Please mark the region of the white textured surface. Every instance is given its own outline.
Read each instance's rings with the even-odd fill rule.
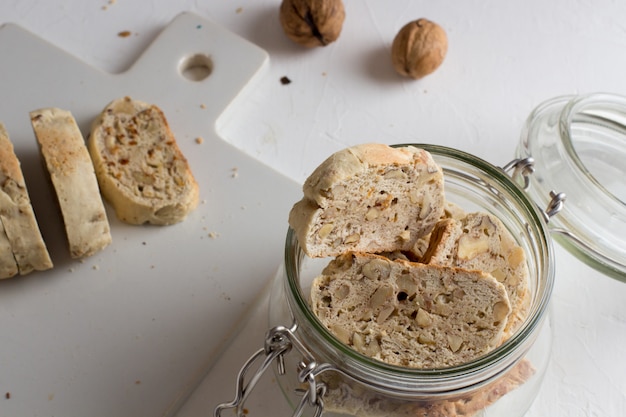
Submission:
[[[285,39],[277,22],[278,0],[245,0],[226,2],[191,0],[117,1],[110,5],[106,0],[81,1],[6,0],[0,3],[0,22],[15,21],[89,63],[106,71],[120,72],[128,68],[165,25],[182,10],[189,10],[214,20],[265,49],[270,55],[270,69],[245,103],[239,103],[221,129],[222,135],[241,149],[300,182],[327,155],[347,145],[365,141],[393,143],[426,141],[462,148],[500,165],[511,159],[524,120],[533,107],[548,98],[563,94],[602,91],[626,94],[626,23],[626,3],[614,1],[533,0],[510,2],[484,1],[346,1],[347,19],[339,42],[322,49],[304,50]],[[553,360],[542,390],[529,416],[618,417],[626,415],[626,286],[596,273],[557,247],[557,280],[553,301],[555,332]],[[388,61],[389,46],[397,30],[407,21],[425,16],[440,23],[448,32],[450,48],[443,66],[434,74],[416,83],[396,77]],[[215,404],[231,397],[235,368],[261,341],[262,317],[246,336],[210,374],[180,414],[185,417],[210,415]],[[284,415],[284,405],[279,397],[274,401],[261,400],[249,405],[251,415]],[[284,87],[278,80],[284,74],[294,82]],[[134,34],[124,39],[116,35],[126,29]]]

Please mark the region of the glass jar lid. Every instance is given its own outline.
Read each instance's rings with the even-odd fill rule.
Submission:
[[[626,97],[610,94],[596,93],[582,96],[562,96],[544,102],[531,113],[523,129],[517,157],[532,166],[524,172],[534,171],[524,178],[526,190],[536,203],[544,208],[558,195],[558,199],[566,199],[559,214],[550,218],[549,228],[557,241],[581,260],[604,273],[620,280],[626,282]]]

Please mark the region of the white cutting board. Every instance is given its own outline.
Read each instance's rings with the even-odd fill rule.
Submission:
[[[176,17],[129,70],[121,74],[110,74],[89,66],[16,25],[8,24],[0,28],[0,119],[5,124],[20,158],[39,223],[56,268],[0,282],[0,416],[77,416],[148,417],[172,414],[205,374],[240,325],[252,303],[260,297],[282,258],[288,211],[301,194],[299,185],[237,150],[220,138],[215,130],[216,121],[235,97],[268,67],[268,56],[263,50],[216,25],[193,14],[184,13]],[[110,100],[126,95],[161,106],[198,181],[202,202],[185,222],[169,227],[133,226],[120,223],[107,205],[114,241],[107,249],[81,262],[70,259],[60,216],[42,165],[28,115],[32,109],[53,106],[71,110],[85,136],[94,117]],[[191,81],[180,73],[188,57],[198,54],[211,58],[213,72],[203,81]],[[229,107],[230,123],[246,123],[237,119],[236,109]]]

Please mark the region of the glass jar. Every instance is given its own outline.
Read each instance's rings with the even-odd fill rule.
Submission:
[[[298,416],[311,408],[315,415],[400,416],[423,417],[474,416],[524,416],[537,393],[550,359],[552,332],[549,305],[554,279],[552,236],[568,250],[585,262],[612,277],[626,282],[626,180],[626,97],[609,94],[591,94],[583,96],[563,96],[543,102],[530,114],[523,129],[515,160],[501,168],[465,152],[435,145],[415,144],[431,153],[444,172],[446,199],[468,211],[486,211],[496,216],[503,222],[527,255],[532,301],[529,315],[517,332],[499,347],[482,357],[458,366],[440,369],[411,369],[388,365],[365,356],[343,344],[325,328],[310,309],[308,302],[311,282],[328,263],[329,259],[310,259],[300,250],[294,231],[288,230],[283,264],[273,283],[270,305],[270,327],[263,347],[250,358],[239,374],[236,399],[216,407],[215,417],[224,409],[235,408],[238,416],[245,415],[243,403],[266,369],[274,367],[277,382]]]
[[[270,302],[270,328],[264,349],[258,352],[258,358],[264,357],[263,370],[275,359],[276,379],[298,415],[306,408],[313,407],[316,412],[369,416],[472,416],[483,410],[485,416],[522,416],[530,405],[538,390],[550,357],[551,335],[548,307],[554,279],[553,251],[546,226],[546,217],[511,178],[504,171],[474,156],[452,149],[438,146],[418,144],[414,145],[429,151],[444,171],[446,199],[469,211],[486,211],[500,218],[527,254],[532,300],[530,313],[518,332],[498,348],[480,358],[458,366],[441,369],[412,369],[388,365],[361,354],[343,344],[324,327],[308,306],[310,283],[327,264],[330,259],[310,259],[301,250],[293,230],[288,230],[283,264],[273,283]]]

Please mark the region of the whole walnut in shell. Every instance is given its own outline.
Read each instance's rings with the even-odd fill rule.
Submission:
[[[433,72],[440,66],[444,59],[447,52],[448,43],[446,33],[442,27],[436,23],[422,18],[417,20],[410,22],[400,29],[393,42],[391,52],[393,65],[396,71],[402,75],[416,79],[421,78]]]
[[[295,42],[304,46],[309,47],[325,46],[333,42],[339,37],[345,18],[345,11],[342,0],[283,0],[280,7],[280,21],[284,31],[289,38]]]

